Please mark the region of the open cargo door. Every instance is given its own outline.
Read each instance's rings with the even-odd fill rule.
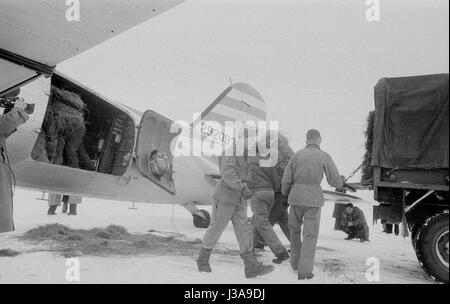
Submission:
[[[172,140],[180,133],[170,133],[172,121],[150,110],[144,113],[138,131],[136,149],[136,158],[137,166],[142,175],[158,185],[170,193],[175,195],[175,187],[173,179],[173,155],[170,148]]]

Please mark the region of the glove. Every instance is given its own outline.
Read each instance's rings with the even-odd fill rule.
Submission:
[[[346,193],[346,189],[343,187],[339,187],[341,188],[336,188],[335,191],[338,192],[346,194],[344,193]]]
[[[254,193],[251,189],[250,190],[246,184],[245,184],[243,189],[242,190],[242,195],[245,200],[247,200],[251,198],[254,194]]]

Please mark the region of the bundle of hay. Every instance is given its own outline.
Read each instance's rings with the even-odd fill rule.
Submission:
[[[86,105],[78,94],[65,90],[53,87],[53,99],[51,105],[51,110],[57,129],[64,133],[68,133],[72,130],[77,129],[84,126],[84,110],[86,109]]]
[[[42,162],[49,163],[49,161],[47,151],[47,136],[45,132],[41,131],[38,137],[31,153],[32,158],[37,161]]]
[[[266,136],[266,147],[270,147],[271,144],[274,144],[275,141],[271,140],[272,137],[276,134],[277,134],[278,138],[278,161],[277,166],[283,167],[284,169],[291,158],[294,154],[293,150],[292,149],[289,144],[289,141],[287,137],[280,133],[275,133],[268,132]]]
[[[294,154],[294,152],[291,147],[290,147],[288,138],[282,134],[278,134],[278,140],[279,160],[279,164],[285,168],[287,164]]]
[[[75,93],[67,90],[56,88],[58,87],[52,86],[53,101],[59,102],[71,107],[81,112],[86,108],[86,105],[78,94]]]
[[[365,133],[366,142],[365,143],[365,151],[362,164],[361,171],[362,171],[361,184],[365,185],[369,185],[373,183],[373,168],[371,165],[372,152],[374,123],[374,116],[375,112],[373,111],[369,113],[367,120],[367,127]]]
[[[85,126],[84,113],[86,109],[86,105],[78,94],[52,86],[52,93],[50,102],[45,115],[41,133],[39,135],[31,153],[34,160],[47,163],[62,163],[62,150],[56,155],[58,143],[48,141],[48,137],[56,139],[60,135],[67,135],[74,130]]]
[[[68,133],[72,130],[77,129],[84,126],[84,117],[83,113],[74,108],[59,102],[55,102],[57,103],[52,103],[52,109],[53,115],[57,129],[64,133]]]

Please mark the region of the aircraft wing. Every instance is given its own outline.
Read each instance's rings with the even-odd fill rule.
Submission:
[[[351,195],[339,192],[325,190],[323,191],[325,200],[328,201],[345,204],[348,203],[356,203],[364,201],[363,199],[356,196]]]
[[[152,18],[181,3],[186,0],[94,0],[80,1],[43,0],[39,1],[33,0],[0,0],[0,94],[32,79],[38,75],[47,75],[52,73],[54,66],[61,62],[79,54],[139,24]],[[79,2],[79,21],[67,21],[66,16],[68,10],[75,9],[74,3]]]

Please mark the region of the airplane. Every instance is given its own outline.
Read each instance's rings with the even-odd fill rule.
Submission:
[[[0,98],[15,92],[26,101],[35,104],[34,112],[28,121],[9,137],[7,143],[11,169],[14,173],[16,186],[26,189],[111,200],[154,203],[179,204],[192,213],[195,227],[205,228],[210,225],[211,215],[205,210],[198,210],[197,205],[210,205],[214,187],[220,177],[219,158],[215,156],[174,156],[174,147],[194,133],[184,134],[170,129],[178,123],[151,110],[141,112],[118,102],[107,98],[55,69],[56,65],[118,34],[183,2],[184,0],[107,1],[103,0],[82,2],[84,9],[80,22],[70,23],[60,16],[65,8],[61,1],[34,2],[30,1],[21,6],[12,1],[1,2],[0,18],[6,26],[0,26]],[[58,87],[78,94],[87,105],[85,149],[96,164],[96,171],[89,171],[41,161],[33,154],[38,137],[43,131],[42,127],[52,94],[52,87]],[[201,135],[200,142],[232,142],[227,134],[207,125],[212,121],[224,127],[227,121],[263,121],[267,119],[266,103],[260,93],[250,85],[243,83],[230,84],[190,127],[192,131],[199,130]],[[345,202],[360,201],[358,197],[326,190],[326,199]],[[43,24],[44,16],[49,21]]]

